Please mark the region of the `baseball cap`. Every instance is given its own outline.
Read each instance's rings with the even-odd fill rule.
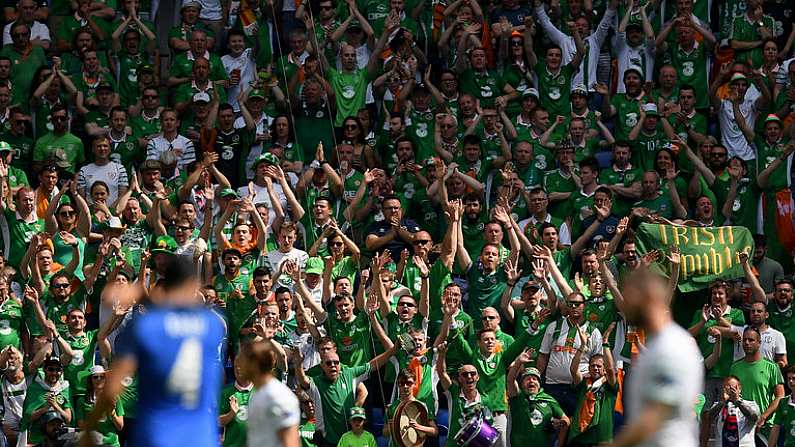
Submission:
[[[259,89],[254,89],[249,93],[248,97],[249,99],[256,98],[265,99],[266,97],[265,93],[263,90]]]
[[[174,254],[177,247],[176,241],[170,236],[164,235],[158,237],[155,241],[152,247],[153,247],[151,251],[153,254],[158,253],[170,254]]]
[[[113,92],[114,90],[113,86],[110,83],[106,82],[102,82],[96,87],[96,91],[98,92],[102,90],[105,90]]]
[[[64,422],[64,421],[61,415],[56,411],[52,410],[45,412],[43,416],[42,414],[41,420],[42,424],[46,425],[50,422],[58,420],[59,421]]]
[[[199,92],[195,94],[194,94],[192,99],[194,103],[203,102],[210,103],[211,99],[209,94],[205,92]]]
[[[202,6],[200,2],[193,0],[187,0],[182,3],[180,11],[181,10],[182,10],[189,7],[194,7],[199,9],[200,11],[202,8]]]
[[[643,111],[644,111],[646,115],[652,115],[659,116],[657,105],[653,103],[647,103],[643,105]]]
[[[259,156],[254,163],[253,168],[255,170],[260,163],[266,163],[274,165],[279,165],[279,159],[274,153],[266,152]]]
[[[13,150],[10,145],[10,144],[4,141],[0,141],[0,153],[13,151]]]
[[[46,369],[47,366],[57,366],[62,368],[63,366],[59,358],[58,357],[53,355],[54,356],[48,356],[44,361],[41,366]]]
[[[226,188],[222,190],[221,191],[219,195],[219,196],[224,198],[229,197],[235,199],[239,198],[238,194],[234,189],[230,188]]]
[[[154,68],[151,64],[145,63],[141,64],[137,67],[137,73],[139,74],[143,72],[149,72],[154,73]]]
[[[228,254],[233,254],[239,256],[237,257],[242,257],[242,254],[240,250],[236,248],[231,247],[224,249],[222,252],[221,259],[222,259]]]
[[[627,32],[631,29],[642,31],[643,28],[642,27],[641,23],[633,21],[630,21],[627,26],[626,29]]]
[[[531,289],[540,290],[541,286],[533,280],[528,280],[522,287],[522,291]]]
[[[579,94],[582,95],[586,96],[588,95],[588,91],[584,84],[577,84],[572,87],[571,91],[571,95]]]
[[[535,376],[539,378],[541,377],[541,375],[538,369],[534,367],[526,367],[522,373],[521,378],[523,379],[528,376]]]
[[[539,94],[537,89],[532,87],[525,89],[522,93],[522,98],[530,97],[531,96],[536,98],[537,99],[539,98]]]
[[[140,170],[144,172],[155,170],[162,171],[162,163],[158,160],[154,159],[145,160],[141,165]]]
[[[356,406],[353,406],[349,411],[349,420],[355,419],[358,418],[367,420],[366,415],[364,408]]]
[[[311,274],[315,274],[320,275],[324,272],[324,264],[322,259],[318,257],[311,257],[307,259],[305,267],[305,272],[307,275]]]
[[[734,73],[730,79],[730,84],[735,82],[738,81],[743,80],[747,81],[747,77],[744,74],[740,73]]]
[[[642,68],[636,65],[631,65],[624,71],[624,76],[631,71],[632,71],[636,72],[642,79],[644,77]]]

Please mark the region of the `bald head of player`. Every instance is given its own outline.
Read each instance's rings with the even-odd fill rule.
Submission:
[[[671,319],[669,308],[671,293],[664,278],[646,269],[640,269],[635,271],[625,280],[623,290],[625,316],[629,323],[640,326],[649,331],[655,332],[665,326]]]

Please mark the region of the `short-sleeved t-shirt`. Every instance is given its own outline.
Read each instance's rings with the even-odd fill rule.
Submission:
[[[230,422],[224,426],[224,447],[242,447],[246,445],[246,429],[248,417],[248,405],[253,390],[251,387],[247,388],[240,388],[237,383],[234,382],[227,385],[222,389],[219,407],[219,414],[223,415],[229,412],[231,408],[229,402],[230,398],[234,396],[238,404],[238,411]]]
[[[722,348],[721,355],[714,367],[708,371],[708,377],[719,378],[723,378],[727,376],[732,365],[733,357],[733,340],[726,338],[722,338]],[[712,327],[717,325],[717,321],[711,317],[704,325],[699,334],[695,337],[700,350],[703,357],[707,357],[714,349],[715,338],[707,334],[707,330]],[[732,325],[741,326],[745,324],[744,316],[741,310],[729,307],[722,317],[729,321]],[[691,323],[691,327],[699,322],[701,318],[702,309],[698,309],[695,313]]]
[[[761,411],[765,411],[775,398],[774,393],[775,386],[784,384],[783,376],[777,364],[763,358],[754,362],[748,362],[744,360],[740,360],[731,365],[730,374],[738,377],[742,386],[742,398],[756,402]],[[765,426],[772,426],[774,418],[770,418],[765,422]]]
[[[371,358],[372,354],[372,342],[371,338],[369,317],[362,311],[350,322],[343,322],[331,316],[325,323],[326,331],[336,342],[338,355],[342,364],[349,366],[358,366],[366,364]]]
[[[549,446],[557,433],[550,429],[553,418],[560,418],[564,413],[557,401],[542,390],[534,396],[521,393],[508,399],[509,403],[512,422],[510,437],[511,445],[522,446]]]
[[[335,93],[336,99],[337,112],[335,120],[335,126],[341,126],[345,118],[349,116],[356,116],[356,114],[365,104],[369,76],[367,68],[363,68],[350,73],[329,69],[327,73],[328,79],[331,86]]]
[[[317,427],[324,435],[325,441],[334,444],[338,443],[347,428],[347,419],[349,410],[354,405],[355,391],[358,383],[366,379],[371,371],[369,363],[355,367],[342,366],[338,378],[333,382],[323,375],[311,378],[310,394],[317,408],[322,408],[323,419],[318,421]]]
[[[792,395],[788,395],[781,401],[775,414],[775,424],[780,426],[779,438],[783,440],[783,447],[795,447],[795,403]]]

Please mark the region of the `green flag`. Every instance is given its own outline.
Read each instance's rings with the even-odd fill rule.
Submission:
[[[681,254],[680,274],[678,286],[681,292],[689,292],[706,288],[713,281],[717,279],[729,280],[745,276],[737,255],[738,252],[746,252],[752,255],[754,250],[754,243],[750,231],[745,227],[736,226],[710,227],[691,227],[671,225],[642,223],[638,228],[636,238],[638,252],[642,254],[657,249],[667,253],[672,246],[678,246]]]

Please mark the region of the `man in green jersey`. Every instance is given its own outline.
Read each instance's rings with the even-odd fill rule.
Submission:
[[[319,59],[322,71],[326,76],[335,96],[337,113],[334,122],[336,127],[342,126],[343,122],[347,117],[356,116],[358,111],[365,106],[367,86],[370,81],[375,78],[376,71],[381,63],[381,53],[385,46],[387,39],[398,26],[397,18],[391,17],[386,22],[387,29],[377,41],[374,49],[366,67],[360,69],[357,64],[356,49],[351,45],[343,44],[340,50],[341,70],[336,70],[336,64],[332,64],[326,57],[324,52],[321,52]]]
[[[10,25],[12,44],[4,46],[0,52],[0,56],[7,56],[12,62],[11,80],[13,85],[12,96],[12,104],[20,104],[25,110],[28,106],[28,95],[34,83],[34,76],[38,69],[46,64],[46,57],[44,51],[41,47],[32,45],[30,41],[31,30],[27,24],[18,21]]]
[[[51,108],[49,119],[53,125],[53,130],[37,139],[32,158],[33,162],[32,166],[33,172],[39,172],[44,164],[49,160],[61,161],[66,163],[65,171],[73,175],[85,160],[85,155],[82,141],[69,131],[68,124],[69,116],[66,107],[59,104]]]
[[[644,208],[667,219],[675,218],[682,219],[686,217],[687,211],[683,205],[678,193],[674,182],[676,178],[676,173],[671,170],[666,177],[666,183],[668,192],[667,196],[660,185],[660,175],[655,171],[648,171],[643,173],[641,181],[641,196],[639,201],[634,203],[633,207],[638,208]]]
[[[708,82],[708,59],[712,52],[712,47],[715,43],[715,37],[710,33],[701,33],[694,22],[687,23],[682,21],[680,25],[676,25],[677,43],[669,48],[665,41],[674,26],[666,26],[657,37],[658,51],[670,50],[671,64],[676,70],[680,85],[691,85],[695,88],[696,96],[696,108],[705,109],[709,107]],[[697,32],[703,39],[696,40]]]
[[[512,100],[518,97],[518,92],[511,86],[505,83],[497,73],[488,69],[486,50],[481,47],[472,48],[469,52],[469,57],[465,57],[467,47],[472,39],[471,29],[467,26],[459,39],[457,62],[454,69],[460,76],[460,88],[461,92],[470,94],[480,102],[481,107],[491,107],[498,103],[504,106]],[[503,96],[499,96],[502,92]]]
[[[748,0],[743,14],[734,17],[731,27],[731,32],[728,37],[735,54],[735,60],[747,60],[753,68],[760,67],[763,62],[762,49],[766,40],[775,37],[776,25],[775,20],[770,16],[763,13],[763,0]]]
[[[543,391],[541,384],[541,376],[539,370],[531,366],[523,370],[524,365],[531,362],[531,349],[524,352],[512,363],[508,372],[507,387],[512,423],[509,437],[511,445],[522,446],[549,446],[555,438],[559,446],[564,445],[569,425],[569,420],[555,399]]]
[[[358,384],[366,380],[370,373],[379,369],[386,364],[395,351],[394,344],[389,341],[386,351],[365,363],[358,366],[346,366],[341,363],[340,357],[336,352],[328,351],[321,355],[321,366],[322,374],[316,377],[308,377],[302,368],[296,368],[296,378],[299,385],[303,390],[308,390],[316,408],[320,408],[316,430],[322,434],[322,442],[317,444],[325,447],[336,446],[342,436],[346,432],[347,425],[346,418],[350,410],[354,405],[355,394]]]
[[[224,429],[223,447],[246,447],[246,422],[248,419],[248,405],[253,389],[253,383],[242,372],[239,357],[235,357],[234,364],[234,374],[235,380],[223,387],[220,400],[219,409],[219,425]]]
[[[184,84],[191,84],[194,62],[201,57],[205,58],[209,63],[209,79],[214,82],[219,81],[226,86],[229,80],[228,75],[219,56],[208,51],[208,36],[206,31],[196,28],[191,32],[190,39],[190,50],[182,54],[178,54],[174,59],[169,73],[168,82],[169,87],[175,87]]]
[[[633,153],[635,163],[646,172],[655,168],[655,158],[658,150],[665,146],[668,140],[660,123],[660,117],[656,105],[652,103],[647,103],[642,106],[639,111],[639,119],[628,135],[629,141],[634,144]]]
[[[743,399],[755,401],[762,413],[757,423],[757,436],[763,439],[767,438],[773,425],[775,412],[779,407],[779,403],[784,397],[784,380],[777,364],[763,357],[760,350],[761,342],[761,336],[759,330],[752,326],[747,326],[742,335],[742,347],[746,357],[739,360],[732,365],[729,373],[737,377],[742,385],[742,395]]]
[[[617,141],[628,141],[629,133],[638,122],[640,113],[640,108],[644,93],[642,89],[643,78],[645,79],[642,68],[633,64],[625,70],[623,74],[623,78],[626,92],[610,98],[610,90],[606,84],[598,84],[595,86],[596,92],[604,96],[602,113],[609,118],[616,117],[613,133]]]
[[[525,42],[528,64],[533,67],[538,79],[538,86],[540,105],[549,111],[551,116],[561,116],[568,117],[571,112],[570,94],[572,87],[572,80],[579,70],[580,63],[585,53],[585,45],[578,29],[573,22],[568,24],[575,42],[576,51],[568,64],[563,65],[563,49],[557,45],[552,45],[547,48],[543,62],[538,59],[532,48],[532,39],[529,43]],[[525,39],[529,39],[531,35],[525,32]],[[588,70],[588,66],[583,69]]]

